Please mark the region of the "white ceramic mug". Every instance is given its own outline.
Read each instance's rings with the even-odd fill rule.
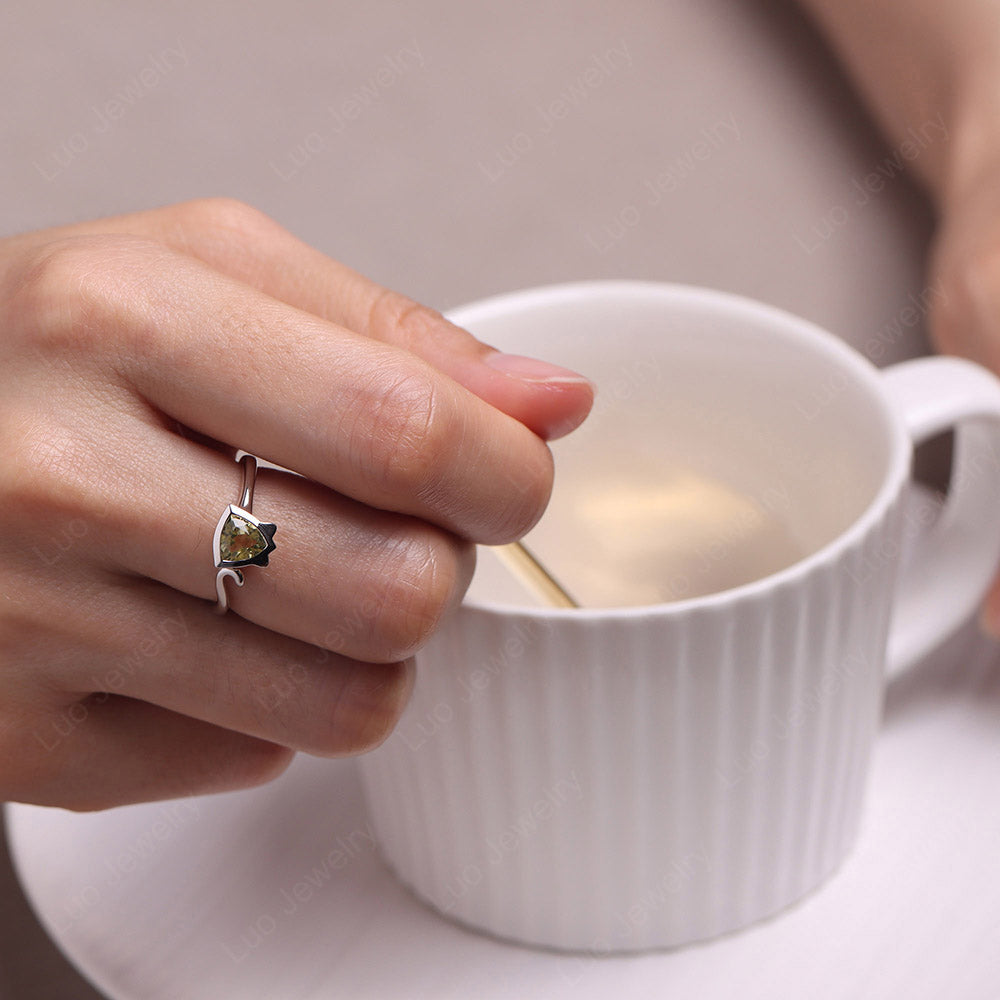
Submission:
[[[593,377],[600,401],[589,421],[557,446],[557,485],[549,511],[528,540],[569,590],[603,606],[564,610],[537,607],[485,552],[467,600],[419,656],[415,697],[391,739],[361,760],[364,784],[381,851],[404,882],[444,914],[494,934],[539,946],[602,952],[673,946],[734,930],[782,909],[823,882],[844,858],[856,836],[886,677],[927,651],[972,612],[997,567],[1000,543],[1000,384],[990,373],[960,359],[926,358],[879,371],[849,347],[806,321],[751,301],[713,291],[644,283],[594,281],[496,297],[455,311],[452,319],[506,352],[542,355]],[[943,507],[906,506],[913,443],[956,426],[952,484]],[[906,566],[899,569],[907,537],[917,538]]]

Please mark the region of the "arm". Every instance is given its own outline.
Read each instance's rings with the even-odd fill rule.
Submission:
[[[801,0],[831,42],[892,141],[901,142],[911,129],[922,130],[928,122],[942,123],[944,130],[913,164],[940,209],[974,182],[979,174],[1000,158],[1000,3],[989,0]]]
[[[940,140],[927,145],[911,163],[936,204],[940,216],[928,267],[927,284],[937,291],[929,318],[929,332],[940,349],[972,358],[1000,373],[1000,2],[993,0],[799,0],[825,31],[892,141],[902,143],[911,129],[920,132],[929,121],[941,123]],[[986,631],[1000,639],[1000,577],[983,606],[980,621]]]

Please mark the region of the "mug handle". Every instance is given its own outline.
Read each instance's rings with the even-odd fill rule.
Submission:
[[[898,583],[887,652],[887,674],[890,679],[904,672],[956,629],[975,611],[1000,565],[1000,387],[1000,381],[986,369],[957,357],[928,357],[900,363],[881,371],[887,397],[902,418],[915,445],[952,427],[956,430],[951,480],[946,501],[926,536],[916,545]]]

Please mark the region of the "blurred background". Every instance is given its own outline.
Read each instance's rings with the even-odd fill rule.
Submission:
[[[543,0],[515,2],[289,0],[283,4],[175,1],[158,5],[42,0],[32,4],[7,4],[0,16],[0,73],[6,98],[0,111],[0,235],[211,195],[228,195],[253,203],[310,243],[396,289],[443,309],[493,293],[556,281],[624,277],[695,283],[751,295],[816,320],[883,363],[924,351],[922,260],[932,223],[927,205],[902,173],[865,198],[859,180],[893,159],[819,39],[792,3],[775,0]],[[66,963],[33,918],[0,851],[0,995],[22,999],[97,996]]]

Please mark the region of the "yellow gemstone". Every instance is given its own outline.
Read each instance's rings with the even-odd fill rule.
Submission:
[[[264,552],[268,547],[268,540],[258,526],[231,512],[222,527],[219,543],[221,557],[225,562],[236,563],[250,560]]]

